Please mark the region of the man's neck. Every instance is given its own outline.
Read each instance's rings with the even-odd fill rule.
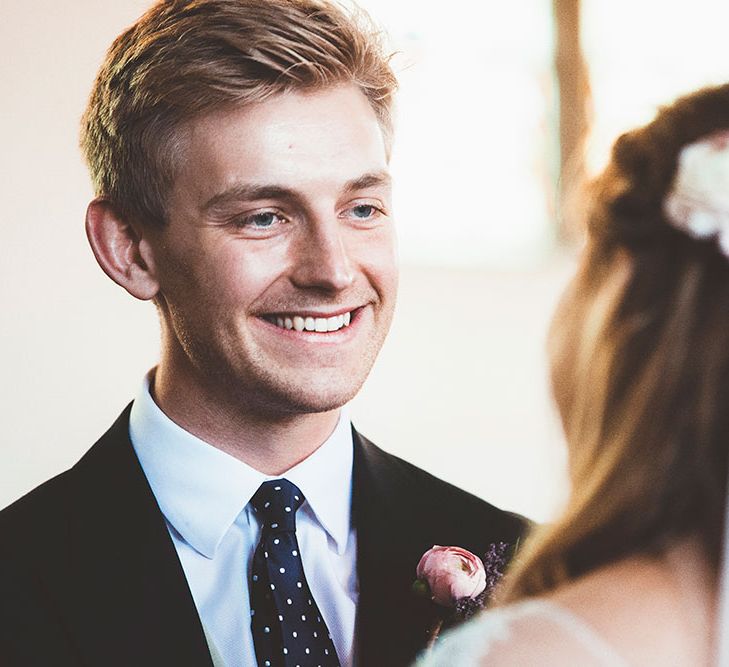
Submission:
[[[339,410],[306,414],[267,414],[253,410],[249,406],[230,402],[221,397],[213,395],[197,384],[192,386],[177,375],[166,372],[164,367],[159,367],[150,381],[150,394],[157,405],[170,419],[190,433],[267,475],[280,475],[307,458],[323,444],[335,429],[339,418]]]

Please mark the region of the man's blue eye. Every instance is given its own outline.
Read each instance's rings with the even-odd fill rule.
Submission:
[[[262,228],[269,227],[275,223],[278,217],[276,213],[272,212],[261,212],[253,215],[248,218],[248,223],[252,226]]]
[[[355,216],[359,218],[367,218],[371,217],[374,213],[375,207],[371,205],[356,205],[352,210]]]

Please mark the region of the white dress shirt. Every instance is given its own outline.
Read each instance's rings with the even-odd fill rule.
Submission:
[[[307,581],[331,634],[342,666],[353,664],[355,614],[358,595],[356,568],[356,536],[351,521],[353,442],[346,410],[341,411],[337,426],[329,438],[309,457],[285,473],[275,477],[265,475],[186,431],[167,417],[151,398],[148,377],[132,406],[130,421],[130,438],[148,481],[164,516],[205,630],[227,667],[250,667],[256,664],[250,625],[250,606],[248,586],[254,552],[260,537],[260,529],[249,502],[263,481],[284,477],[300,488],[306,500],[297,512],[297,537]]]

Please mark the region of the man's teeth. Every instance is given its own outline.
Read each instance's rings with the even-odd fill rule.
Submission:
[[[317,332],[333,332],[350,325],[352,313],[348,312],[341,315],[325,318],[304,317],[300,316],[286,317],[275,317],[275,323],[278,327],[290,330]]]

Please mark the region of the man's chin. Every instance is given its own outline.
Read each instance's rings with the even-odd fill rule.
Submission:
[[[322,378],[319,382],[290,383],[274,392],[271,398],[272,407],[278,405],[281,412],[290,415],[323,413],[339,409],[354,398],[364,381],[356,383],[351,382],[340,384],[326,381]]]
[[[304,396],[289,397],[285,402],[290,414],[312,414],[330,412],[339,409],[353,399],[357,392],[352,390],[351,392],[343,392],[317,393],[313,392]]]

